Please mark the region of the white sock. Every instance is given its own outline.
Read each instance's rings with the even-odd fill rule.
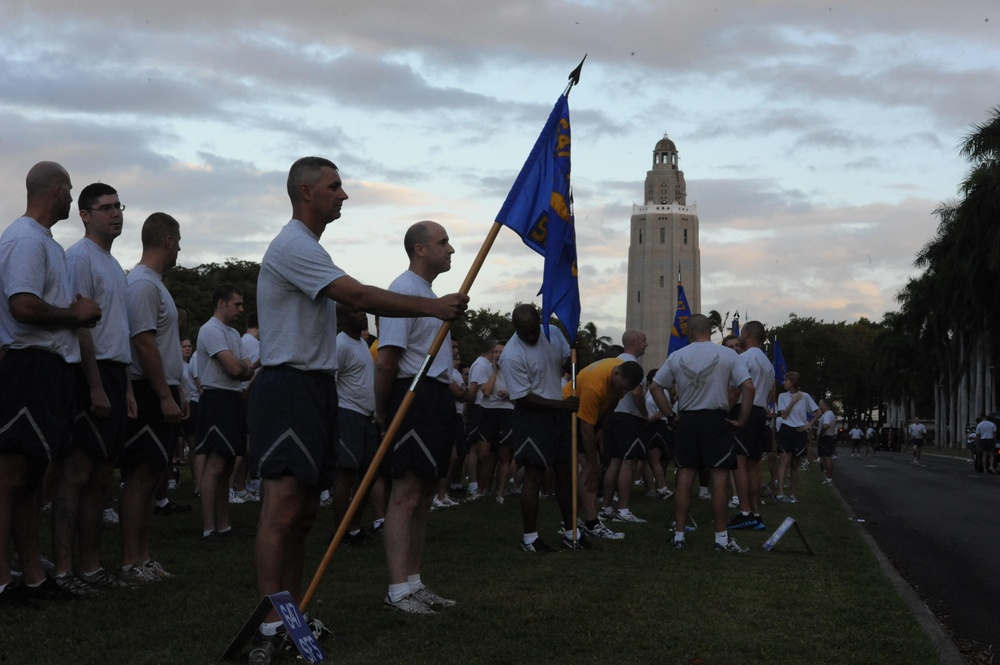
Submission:
[[[232,531],[232,527],[231,526],[224,529],[217,529],[218,533],[222,534],[231,532]]]
[[[537,532],[533,532],[529,533],[525,533],[523,536],[523,542],[528,545],[532,544],[539,537]]]
[[[211,535],[214,531],[215,530],[206,530],[204,531],[203,532],[203,537],[207,537]]]
[[[682,531],[675,531],[674,538],[674,542],[683,541],[685,540],[685,533]]]
[[[347,532],[352,536],[357,536],[361,531],[360,527],[359,529]]]
[[[470,494],[476,492],[478,489],[478,483],[476,482],[470,482],[468,486],[468,491]]]
[[[715,532],[715,543],[722,546],[726,546],[729,542],[728,532],[729,531],[725,530],[721,532]]]
[[[385,522],[384,518],[380,518],[373,521],[373,529],[376,530]]]
[[[169,504],[170,502],[169,498],[163,498],[165,499],[155,501],[157,507],[161,507],[161,508]]]
[[[402,583],[390,584],[388,590],[388,595],[391,602],[397,602],[411,593],[410,585],[406,582]]]
[[[420,574],[419,573],[415,575],[408,575],[407,582],[411,591],[416,591],[424,586],[421,580]]]

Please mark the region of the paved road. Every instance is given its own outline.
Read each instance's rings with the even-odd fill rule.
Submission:
[[[835,485],[888,557],[958,641],[975,641],[979,650],[994,644],[994,652],[1000,647],[1000,533],[997,528],[1000,517],[1000,475],[978,474],[965,459],[923,455],[923,466],[915,466],[909,453],[880,453],[876,458],[854,458],[839,451],[834,470]]]

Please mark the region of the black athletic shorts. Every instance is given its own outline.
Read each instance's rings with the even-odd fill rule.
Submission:
[[[735,441],[732,427],[726,420],[726,412],[719,410],[682,411],[678,418],[675,442],[675,457],[677,466],[687,468],[707,468],[732,469],[736,467]]]
[[[656,448],[661,451],[662,459],[668,460],[674,457],[674,433],[666,421],[662,420],[647,423],[642,434],[646,449],[647,455]]]
[[[642,418],[628,413],[614,412],[609,415],[604,431],[604,445],[603,456],[605,465],[612,459],[632,460],[631,459],[645,460],[647,456],[646,442],[643,437],[646,421]]]
[[[818,455],[821,457],[830,457],[835,453],[836,443],[836,436],[830,436],[824,435],[819,437],[818,442]]]
[[[128,471],[143,462],[154,473],[162,471],[171,463],[179,434],[179,424],[165,422],[158,397],[147,380],[134,380],[132,384],[138,412],[137,419],[128,419],[127,436],[120,459],[123,470]],[[170,386],[171,395],[179,407],[180,400],[177,386]]]
[[[252,476],[272,480],[291,475],[306,486],[325,488],[332,484],[336,471],[335,448],[338,438],[338,400],[335,374],[317,371],[305,371],[285,366],[263,367],[256,377],[249,396],[249,433],[248,466]]]
[[[410,406],[404,417],[387,458],[388,465],[383,467],[394,478],[402,477],[408,469],[423,480],[432,480],[446,477],[448,473],[453,439],[455,404],[448,385],[436,380],[424,378],[418,386]],[[397,379],[393,385],[386,416],[391,422],[407,393],[413,377]]]
[[[246,455],[247,449],[247,420],[242,392],[229,390],[208,388],[200,395],[195,441],[196,454],[206,454],[213,453],[226,458],[233,458]]]
[[[802,457],[807,454],[808,432],[804,431],[798,431],[793,427],[783,424],[778,431],[777,436],[777,449],[779,454],[789,454],[793,457]]]
[[[569,412],[560,410],[528,409],[516,405],[511,416],[511,439],[514,459],[519,465],[527,464],[546,467],[553,467],[571,462],[571,416]]]
[[[90,386],[81,368],[77,373],[78,377],[76,393],[76,402],[72,432],[72,446],[82,448],[93,459],[115,460],[120,455],[124,446],[128,424],[127,390],[128,384],[128,365],[108,360],[97,360],[97,366],[104,391],[110,403],[110,411],[108,417],[97,417],[90,411],[91,405]]]
[[[771,440],[771,431],[768,425],[764,407],[753,406],[747,421],[743,429],[734,431],[737,455],[744,456],[752,460],[760,460],[764,453],[769,452]],[[731,419],[737,419],[741,406],[736,405],[731,413]]]
[[[8,349],[0,361],[0,453],[21,455],[40,460],[51,460],[61,455],[68,442],[74,404],[74,394],[76,386],[76,368],[56,354],[38,349]]]
[[[338,431],[339,437],[336,449],[336,461],[338,469],[367,471],[376,452],[379,442],[377,427],[373,417],[348,408],[340,407],[338,411]]]

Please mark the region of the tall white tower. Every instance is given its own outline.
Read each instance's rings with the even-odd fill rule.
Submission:
[[[639,328],[645,331],[649,345],[644,357],[640,359],[647,370],[660,366],[666,358],[676,305],[678,271],[692,313],[701,313],[699,227],[697,206],[687,206],[684,174],[678,167],[678,154],[676,146],[666,135],[654,147],[652,168],[646,174],[643,205],[633,204],[628,262],[628,288],[626,322],[627,328]]]

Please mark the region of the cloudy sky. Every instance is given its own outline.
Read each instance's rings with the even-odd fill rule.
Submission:
[[[115,253],[126,268],[138,261],[140,224],[151,211],[168,211],[182,223],[182,265],[191,266],[233,257],[257,261],[291,212],[283,184],[292,160],[313,153],[338,162],[350,200],[322,240],[337,262],[362,281],[385,286],[406,266],[401,237],[411,222],[431,218],[446,225],[457,251],[452,269],[435,284],[439,293],[457,290],[570,71],[588,53],[580,85],[571,94],[573,165],[583,318],[616,338],[624,327],[628,226],[633,203],[640,203],[654,144],[667,132],[678,148],[690,203],[697,203],[701,226],[703,310],[747,312],[771,325],[783,323],[790,312],[830,320],[880,319],[910,274],[914,255],[936,230],[935,208],[954,197],[967,168],[956,146],[1000,101],[1000,15],[993,0],[768,1],[452,0],[342,2],[337,0],[171,2],[6,0],[0,42],[0,225],[24,212],[24,174],[39,159],[56,160],[68,168],[77,190],[98,179],[116,187],[129,210]],[[471,291],[473,306],[501,310],[534,297],[541,279],[542,260],[505,229]],[[67,246],[82,235],[76,214],[55,227],[55,236]]]

